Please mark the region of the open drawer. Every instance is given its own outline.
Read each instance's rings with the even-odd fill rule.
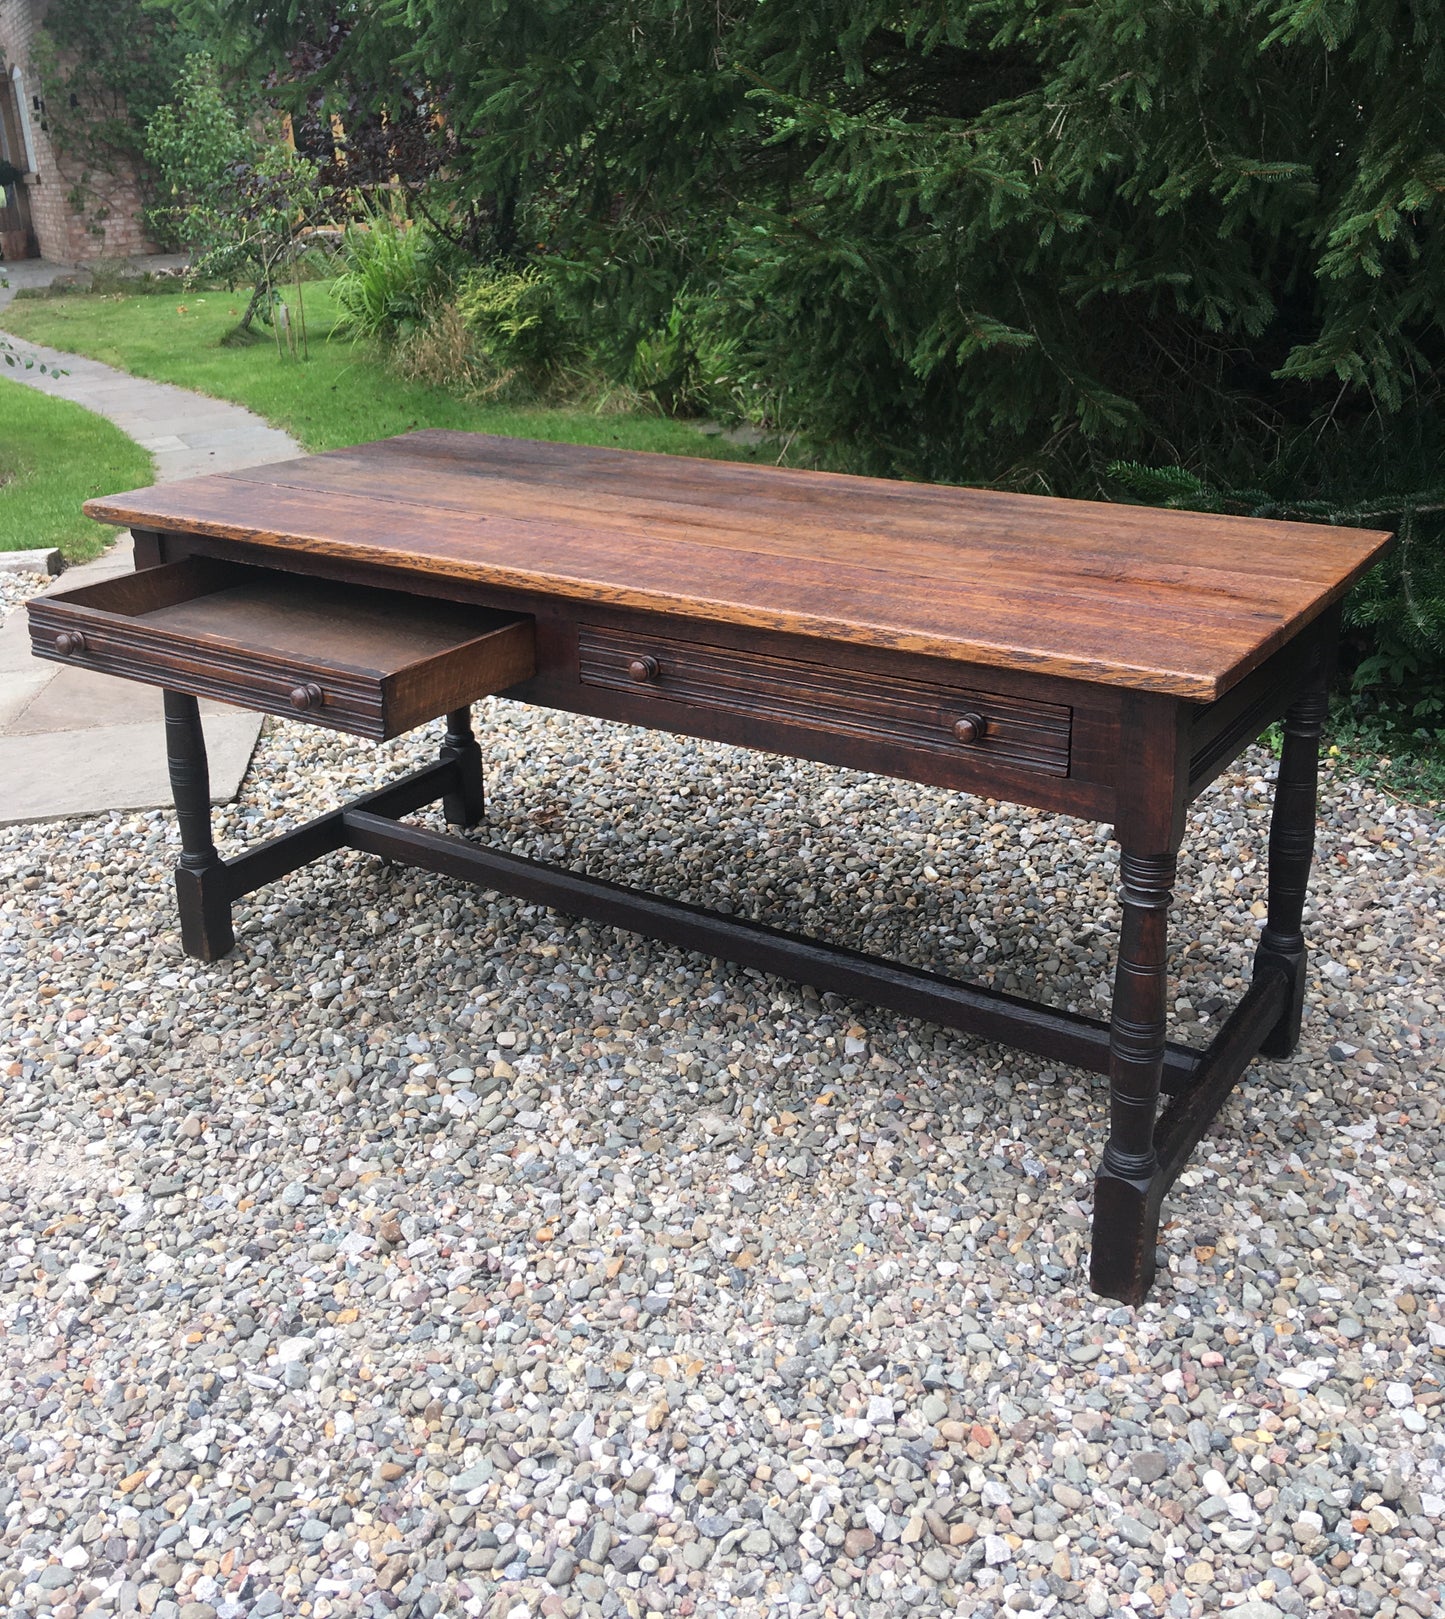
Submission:
[[[204,558],[191,558],[63,593],[35,598],[28,604],[32,650],[37,656],[381,740],[527,679],[534,673],[534,621],[529,617]]]

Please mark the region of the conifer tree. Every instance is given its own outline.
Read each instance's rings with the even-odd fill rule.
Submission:
[[[836,466],[1074,494],[1120,494],[1119,463],[1179,469],[1170,481],[1133,476],[1140,493],[1264,510],[1279,506],[1409,526],[1411,582],[1397,627],[1422,645],[1445,635],[1441,386],[1445,342],[1445,15],[1428,0],[1090,0],[409,0],[212,0],[276,46],[344,12],[352,60],[395,64],[433,94],[453,142],[440,186],[473,205],[485,198],[494,254],[543,253],[589,313],[595,337],[624,351],[681,309],[726,328],[740,372],[766,392],[781,423]]]

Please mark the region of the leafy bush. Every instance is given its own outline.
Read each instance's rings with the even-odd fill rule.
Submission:
[[[424,382],[471,401],[491,401],[507,393],[513,380],[511,374],[498,371],[481,352],[454,302],[443,300],[430,307],[425,319],[387,345],[390,368],[407,382]]]
[[[456,293],[456,307],[482,354],[499,372],[517,377],[537,389],[555,382],[560,371],[581,352],[575,321],[568,314],[553,277],[534,265],[516,269],[490,265],[469,272]]]
[[[200,253],[210,250],[225,233],[236,167],[254,158],[255,142],[221,88],[217,66],[207,53],[198,53],[188,58],[177,82],[175,100],[157,107],[146,126],[145,151],[161,182],[162,199],[150,212],[150,224],[160,238]]]
[[[544,267],[472,266],[428,225],[407,220],[393,209],[378,209],[346,227],[341,250],[343,266],[331,289],[343,316],[337,330],[354,338],[378,341],[390,349],[393,366],[407,378],[432,381],[465,395],[491,398],[507,392],[554,392],[565,383],[567,366],[580,354],[575,319],[564,307],[556,282]]]
[[[153,112],[174,95],[187,58],[199,48],[198,32],[169,5],[118,5],[115,0],[48,0],[42,11],[43,27],[32,37],[32,63],[38,74],[44,124],[67,186],[66,202],[100,244],[115,203],[115,185],[139,179],[148,203],[154,201],[159,182],[146,160],[145,133]],[[63,176],[46,175],[47,184]]]
[[[331,191],[319,184],[317,166],[279,138],[262,142],[242,119],[221,89],[216,66],[210,57],[201,53],[188,59],[175,101],[157,109],[147,128],[146,155],[162,177],[169,201],[151,213],[155,224],[192,253],[192,272],[199,278],[251,285],[252,293],[239,327],[246,332],[257,318],[269,324],[278,308],[280,283],[298,275],[310,231],[327,216]]]
[[[741,376],[741,343],[725,330],[716,301],[686,294],[674,303],[662,324],[638,340],[624,375],[629,386],[651,400],[668,415],[712,416],[734,421],[753,418],[760,425],[773,425],[756,394],[751,395]]]

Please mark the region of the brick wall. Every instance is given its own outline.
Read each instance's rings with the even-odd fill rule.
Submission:
[[[137,173],[128,167],[116,174],[88,174],[85,211],[76,212],[70,193],[80,179],[84,165],[71,155],[58,159],[44,125],[43,111],[33,104],[40,93],[40,78],[33,61],[33,48],[43,20],[45,0],[0,0],[0,71],[8,81],[13,67],[20,67],[36,178],[26,185],[34,229],[42,258],[62,262],[89,262],[158,251],[143,229],[143,196]],[[10,94],[8,87],[0,87],[0,93]]]

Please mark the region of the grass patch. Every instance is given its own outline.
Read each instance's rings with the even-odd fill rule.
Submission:
[[[81,515],[81,504],[89,498],[150,484],[155,474],[150,456],[109,421],[69,401],[53,398],[5,377],[0,368],[0,551],[58,547],[69,561],[82,561],[98,555],[114,535]]]
[[[245,294],[205,290],[164,299],[153,294],[76,295],[9,306],[3,325],[20,337],[106,362],[139,376],[172,383],[247,406],[296,438],[309,452],[344,447],[426,426],[550,440],[739,460],[770,459],[767,451],[702,436],[688,424],[644,413],[606,413],[588,409],[467,402],[425,382],[401,380],[373,346],[330,337],[339,315],[326,281],[305,285],[305,313],[311,339],[309,361],[282,356],[271,339],[249,343],[228,342],[245,304]]]

